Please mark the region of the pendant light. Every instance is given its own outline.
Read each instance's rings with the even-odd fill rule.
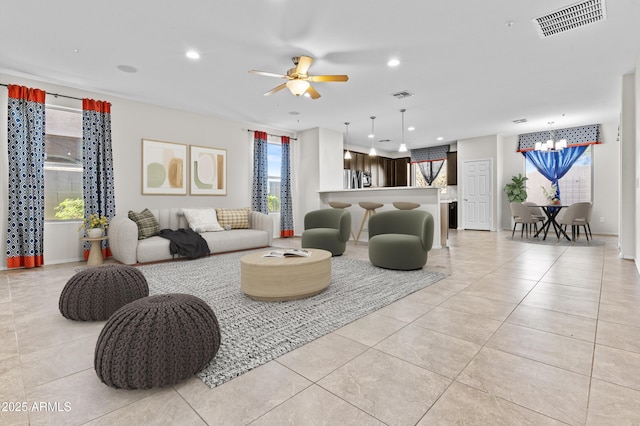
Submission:
[[[345,122],[346,130],[346,143],[347,149],[344,155],[344,159],[349,160],[352,158],[351,154],[349,150],[349,140],[348,127],[350,123],[349,122]]]
[[[402,115],[402,141],[398,151],[401,152],[407,152],[407,147],[405,143],[405,139],[404,134],[405,130],[404,117],[404,111],[405,113],[406,109],[400,109],[400,111]]]
[[[377,153],[374,146],[374,121],[376,117],[375,116],[371,116],[372,124],[372,130],[370,136],[369,134],[369,139],[370,137],[372,141],[371,144],[371,150],[370,148],[369,156],[375,157],[376,155],[377,157]]]

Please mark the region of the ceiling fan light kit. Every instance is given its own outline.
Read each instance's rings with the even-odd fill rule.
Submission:
[[[289,80],[286,85],[290,92],[296,96],[300,96],[304,94],[308,90],[310,83],[304,80],[295,79],[293,80]]]
[[[271,77],[288,79],[288,81],[272,89],[263,95],[267,96],[271,95],[287,87],[293,95],[298,96],[306,94],[313,99],[319,99],[321,96],[310,83],[319,82],[344,82],[348,81],[348,75],[308,75],[308,70],[314,59],[308,56],[297,56],[292,58],[295,67],[288,70],[286,74],[279,74],[255,70],[250,70],[249,73]]]

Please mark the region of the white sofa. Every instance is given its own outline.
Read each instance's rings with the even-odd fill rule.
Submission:
[[[108,232],[110,248],[114,259],[125,264],[145,263],[173,259],[169,249],[170,241],[159,236],[138,240],[138,229],[136,223],[129,219],[125,213],[114,217],[110,222]],[[200,234],[206,241],[212,254],[256,248],[267,247],[272,244],[273,234],[273,221],[271,217],[262,213],[249,211],[249,229],[236,229],[214,232],[204,232]],[[149,209],[160,223],[160,229],[171,229],[175,230],[188,227],[187,221],[180,208],[167,208],[165,209]]]

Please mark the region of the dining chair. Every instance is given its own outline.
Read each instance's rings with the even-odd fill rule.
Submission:
[[[587,226],[587,218],[590,218],[591,203],[587,202],[578,202],[572,204],[564,210],[562,216],[557,219],[558,224],[564,227],[566,232],[567,226],[571,226],[572,236],[571,238],[574,242],[579,235],[579,228],[581,225],[584,229],[587,240],[589,242],[589,232]]]
[[[584,215],[585,216],[580,216],[575,218],[574,223],[577,227],[581,226],[584,228],[587,239],[590,237],[593,239],[590,227],[590,223],[592,215],[593,207],[593,203],[589,202],[585,202],[583,203],[576,203],[581,205],[581,209]]]
[[[531,213],[527,207],[521,203],[515,202],[511,202],[510,206],[514,222],[514,226],[512,232],[512,240],[514,235],[517,225],[521,223],[521,239],[523,236],[526,227],[527,233],[528,238],[530,234],[529,226],[533,224],[536,234],[537,232],[537,224],[538,220],[531,215]]]
[[[544,223],[545,219],[546,221],[546,216],[542,210],[536,203],[532,202],[523,202],[522,204],[527,207],[533,218],[540,222]]]

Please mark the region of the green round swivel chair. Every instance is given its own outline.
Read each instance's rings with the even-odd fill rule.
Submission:
[[[351,231],[351,217],[350,212],[345,209],[323,209],[308,212],[304,218],[304,231],[302,235],[301,248],[314,248],[326,250],[331,252],[333,256],[338,256],[343,254],[346,248],[346,243],[349,239]]]
[[[396,270],[411,270],[423,268],[427,261],[427,253],[432,247],[434,231],[434,223],[433,216],[428,212],[421,210],[396,210],[381,212],[370,217],[369,222],[369,258],[372,264],[379,267]]]

